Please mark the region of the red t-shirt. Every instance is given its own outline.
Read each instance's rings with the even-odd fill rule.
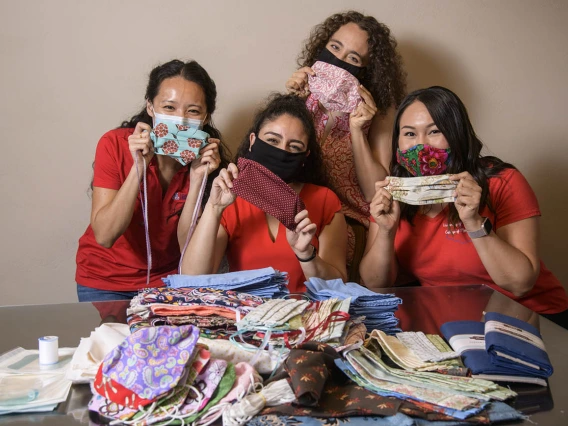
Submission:
[[[299,262],[289,244],[286,237],[286,229],[280,222],[275,242],[270,237],[265,214],[262,210],[237,196],[234,203],[225,209],[221,221],[222,225],[228,234],[229,239],[226,253],[230,270],[237,271],[272,267],[277,270],[288,273],[289,283],[288,287],[291,292],[303,292],[307,289],[304,284],[306,280]],[[298,194],[306,206],[311,221],[317,225],[317,231],[312,243],[318,249],[318,238],[323,228],[331,222],[335,214],[341,210],[341,204],[337,196],[328,188],[306,183]]]
[[[540,274],[534,287],[527,295],[519,298],[494,283],[483,265],[471,240],[462,224],[451,232],[448,227],[447,214],[447,207],[434,218],[419,214],[415,215],[413,225],[401,219],[395,239],[395,252],[401,269],[400,274],[410,273],[424,286],[448,286],[464,284],[485,284],[515,300],[536,312],[549,314],[561,312],[568,309],[568,296],[558,279],[541,263]],[[537,199],[529,184],[520,172],[514,169],[506,169],[497,177],[489,178],[489,195],[495,214],[486,207],[480,212],[480,216],[489,217],[495,231],[503,226],[531,217],[540,216],[540,212]]]
[[[154,156],[147,169],[148,224],[152,256],[152,266],[150,284],[146,285],[147,267],[147,255],[144,225],[139,195],[130,224],[123,235],[119,237],[111,248],[107,249],[97,244],[90,224],[79,242],[77,257],[76,282],[84,286],[100,289],[119,291],[134,291],[142,288],[163,286],[162,277],[177,273],[180,251],[177,237],[178,213],[183,208],[189,187],[189,175],[187,167],[183,167],[174,175],[165,194],[162,194],[162,188],[159,181],[157,161]],[[128,147],[128,139],[134,129],[112,129],[100,139],[96,150],[93,186],[98,187],[119,190],[127,177],[134,163]]]

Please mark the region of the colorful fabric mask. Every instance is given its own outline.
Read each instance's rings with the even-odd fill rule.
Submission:
[[[244,157],[261,164],[284,181],[288,183],[295,180],[302,181],[301,175],[301,171],[306,159],[306,152],[294,153],[274,147],[257,137],[255,142]]]
[[[366,68],[356,66],[348,63],[338,58],[330,51],[325,47],[320,53],[317,59],[318,61],[333,65],[337,67],[341,68],[347,71],[355,77],[358,77],[360,72]]]
[[[296,230],[296,225],[294,218],[299,212],[305,209],[305,205],[296,192],[280,178],[265,167],[257,162],[246,158],[239,158],[237,166],[239,170],[238,178],[233,181],[233,185],[232,192],[263,211],[279,220],[285,227],[291,230]]]
[[[188,365],[194,358],[197,340],[199,335],[199,330],[192,325],[179,327],[171,326],[149,327],[140,329],[129,336],[118,346],[107,355],[101,364],[95,382],[95,388],[99,394],[118,403],[134,408],[152,401],[174,388],[183,381],[187,379]],[[117,394],[116,389],[126,390],[129,392],[122,392],[118,399],[112,396]],[[143,398],[143,403],[136,401]]]
[[[199,158],[199,152],[201,148],[207,145],[209,136],[206,132],[200,130],[203,123],[201,120],[188,119],[187,118],[154,113],[154,127],[150,134],[151,140],[153,141],[156,153],[160,155],[166,155],[175,159],[184,166],[192,162],[194,159]]]
[[[349,72],[337,66],[325,62],[318,61],[311,67],[316,76],[308,75],[308,84],[311,94],[329,111],[339,111],[345,113],[349,113],[353,112],[361,101],[361,97],[358,92],[359,81]]]
[[[422,176],[441,175],[446,171],[450,161],[451,149],[442,149],[433,147],[429,145],[419,144],[403,151],[397,148],[397,162],[409,171],[413,176]]]
[[[454,202],[454,193],[458,183],[449,179],[450,175],[437,175],[435,176],[426,176],[407,178],[393,177],[389,177],[389,184],[384,188],[394,197],[392,199],[412,205],[424,205],[433,204]]]

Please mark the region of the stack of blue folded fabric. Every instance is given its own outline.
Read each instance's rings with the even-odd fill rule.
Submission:
[[[170,288],[180,288],[184,287],[197,288],[202,288],[202,287],[225,290],[232,290],[246,293],[265,298],[277,298],[289,294],[287,273],[278,271],[270,267],[260,269],[218,274],[192,276],[184,275],[171,275],[162,279],[166,286]]]
[[[461,321],[449,322],[442,325],[441,332],[449,342],[453,349],[461,354],[464,363],[474,374],[527,377],[531,377],[544,379],[550,376],[553,370],[539,331],[531,325],[521,320],[494,312],[488,312],[485,316],[485,323],[473,321]]]
[[[350,282],[345,284],[341,279],[329,280],[325,280],[318,278],[310,278],[305,284],[307,288],[307,295],[316,300],[323,300],[331,298],[338,298],[342,299],[351,298],[350,310],[349,313],[354,316],[365,316],[364,323],[368,330],[372,330],[376,329],[381,330],[387,334],[394,334],[401,331],[398,327],[398,319],[393,315],[403,301],[392,294],[386,294],[376,293],[358,284]]]

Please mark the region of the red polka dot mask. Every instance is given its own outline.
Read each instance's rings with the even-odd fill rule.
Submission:
[[[166,155],[173,158],[185,166],[201,156],[198,151],[208,143],[209,134],[200,130],[204,121],[154,113],[154,126],[150,134],[151,140],[153,141],[156,154],[162,155]]]

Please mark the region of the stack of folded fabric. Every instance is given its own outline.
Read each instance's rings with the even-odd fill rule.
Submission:
[[[393,334],[401,331],[398,327],[398,319],[393,315],[403,301],[392,294],[386,294],[376,293],[358,284],[350,282],[345,284],[341,279],[327,280],[312,277],[305,283],[307,288],[307,294],[312,298],[316,300],[324,300],[332,297],[344,299],[351,298],[350,314],[357,317],[364,316],[364,324],[370,330],[381,330],[388,334]]]
[[[221,274],[217,274],[193,276],[183,275],[172,275],[162,279],[166,286],[170,288],[179,288],[183,287],[194,288],[204,287],[221,290],[234,290],[251,294],[259,297],[268,298],[277,298],[289,294],[287,286],[288,282],[287,273],[277,271],[270,267],[260,269]]]
[[[501,381],[516,381],[534,383],[545,386],[547,378],[554,372],[538,329],[527,323],[518,319],[494,312],[488,312],[485,316],[485,323],[473,321],[461,321],[449,322],[442,325],[441,330],[444,336],[455,351],[461,354],[464,364],[471,370],[474,375],[486,377]]]
[[[245,293],[235,291],[206,288],[167,288],[149,288],[140,290],[138,296],[132,299],[130,306],[127,311],[129,325],[132,332],[143,327],[163,325],[184,325],[191,324],[201,328],[203,337],[212,337],[227,338],[237,331],[235,323],[255,308],[266,302],[263,298]]]
[[[129,336],[105,357],[91,386],[94,395],[89,404],[89,410],[100,417],[96,420],[134,423],[138,425],[147,425],[165,421],[169,424],[175,422],[186,424],[197,422],[204,416],[208,422],[220,417],[224,406],[252,391],[260,379],[251,366],[243,363],[235,365],[224,360],[213,358],[207,348],[198,344],[199,329],[188,324],[180,327],[172,326],[163,326],[142,328]]]
[[[484,422],[491,401],[504,401],[515,396],[515,393],[490,381],[461,376],[455,376],[429,371],[417,371],[407,366],[412,363],[411,352],[400,350],[399,345],[392,341],[398,339],[380,332],[382,336],[375,335],[366,343],[367,347],[348,351],[345,355],[345,359],[336,359],[336,364],[349,378],[366,389],[384,397],[394,397],[410,401],[419,406],[427,407],[435,412],[443,414],[455,419]],[[393,367],[392,363],[402,365],[404,369]],[[373,341],[381,345],[372,345]]]

